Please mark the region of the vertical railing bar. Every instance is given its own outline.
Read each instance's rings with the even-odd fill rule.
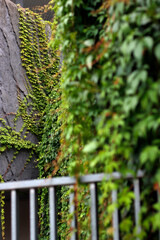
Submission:
[[[75,210],[75,204],[74,202],[75,194],[73,190],[73,186],[70,187],[71,191],[69,198],[70,210],[70,214],[71,214],[73,215],[71,223],[71,228],[73,231],[72,236],[71,234],[71,239],[69,240],[76,240],[77,238],[77,224]]]
[[[134,179],[133,184],[134,182],[134,190],[135,198],[134,202],[135,214],[135,222],[137,230],[137,234],[139,234],[141,231],[141,227],[139,222],[140,206],[140,188],[139,179]]]
[[[19,209],[18,194],[16,190],[12,190],[11,193],[11,239],[14,240],[19,240]]]
[[[93,240],[97,240],[99,239],[98,232],[98,209],[97,192],[97,183],[91,183],[90,186],[91,202],[91,239]]]
[[[57,240],[57,225],[56,210],[56,196],[55,187],[50,187],[49,190],[49,204],[50,208],[49,212],[50,218],[50,240]]]
[[[37,201],[36,190],[32,188],[31,190],[30,188],[30,240],[37,240]]]
[[[113,239],[115,240],[119,240],[119,218],[118,211],[118,207],[116,207],[113,213]],[[112,203],[113,203],[117,204],[117,190],[115,189],[113,190],[112,191]]]

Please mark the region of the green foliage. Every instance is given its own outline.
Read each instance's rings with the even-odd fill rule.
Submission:
[[[145,240],[148,235],[153,240],[157,240],[157,231],[159,227],[159,201],[157,204],[157,193],[160,187],[160,170],[159,166],[160,154],[160,120],[159,116],[160,84],[160,46],[159,42],[160,36],[160,0],[147,0],[141,1],[137,0],[123,1],[79,0],[75,1],[55,0],[53,2],[55,14],[51,44],[53,51],[48,49],[44,22],[35,14],[27,10],[20,9],[20,31],[22,62],[26,70],[28,95],[23,100],[18,92],[19,109],[15,117],[15,125],[13,130],[1,119],[3,125],[0,129],[1,133],[0,140],[0,151],[4,152],[9,148],[15,148],[14,159],[20,149],[29,149],[32,155],[36,152],[39,156],[38,165],[41,179],[50,176],[76,175],[77,183],[74,187],[75,195],[76,214],[78,218],[78,227],[77,232],[80,240],[90,239],[89,189],[85,186],[79,186],[78,179],[81,174],[102,172],[109,173],[117,170],[124,175],[129,172],[136,174],[137,170],[141,168],[145,171],[145,177],[142,181],[141,190],[142,209],[140,216],[142,230],[138,237]],[[98,185],[99,193],[100,239],[112,239],[113,229],[111,218],[115,207],[119,206],[120,218],[120,230],[121,238],[125,240],[135,239],[137,235],[134,220],[133,204],[134,196],[130,181],[119,181],[115,182],[111,180]],[[68,212],[68,197],[71,190],[63,188],[57,190],[58,208],[58,239],[69,239],[73,231],[70,227],[72,217]],[[49,239],[48,193],[45,189],[39,192],[40,211],[39,209],[40,231],[39,239]],[[27,140],[27,134],[30,132],[37,135],[40,143],[38,147]],[[112,189],[119,189],[118,202],[112,204],[111,193]],[[63,54],[62,77],[59,68],[59,60],[57,49],[61,50]],[[16,132],[16,121],[21,117],[24,123],[20,132]]]
[[[60,145],[59,141],[60,131],[60,123],[58,122],[59,106],[61,98],[61,94],[59,88],[59,80],[60,76],[59,67],[59,53],[55,50],[48,49],[48,42],[49,40],[46,34],[46,23],[36,14],[27,9],[23,9],[19,8],[20,16],[20,29],[21,49],[22,63],[26,70],[26,73],[29,80],[28,85],[29,92],[27,101],[32,102],[32,109],[29,116],[25,107],[24,100],[20,103],[22,107],[23,111],[19,110],[23,115],[23,120],[30,126],[29,131],[37,135],[39,140],[38,148],[36,148],[38,159],[39,178],[44,178],[52,175],[58,171],[57,158],[58,160],[58,150]],[[39,224],[40,228],[39,239],[49,239],[49,213],[48,190],[44,189],[39,191],[38,199],[39,201]],[[60,189],[57,193],[57,197],[60,195]]]
[[[38,148],[39,154],[38,166],[39,170],[39,177],[42,178],[57,176],[59,167],[58,166],[58,162],[60,142],[60,124],[58,121],[60,98],[61,99],[59,88],[59,73],[56,80],[56,77],[54,83],[54,88],[48,98],[47,104],[44,113],[45,111],[44,118],[44,128],[43,128],[41,141]],[[42,189],[39,193],[39,200],[40,208],[39,212],[40,222],[40,239],[49,239],[49,208],[48,193],[48,189]],[[57,198],[59,198],[60,190],[58,190],[57,193]]]
[[[21,149],[25,149],[29,151],[29,156],[25,164],[24,169],[35,153],[37,155],[37,145],[31,142],[28,138],[29,134],[31,133],[35,135],[40,139],[42,134],[44,109],[47,103],[47,97],[51,90],[50,83],[53,78],[51,77],[55,72],[53,60],[50,59],[54,57],[53,51],[49,51],[47,44],[48,40],[46,35],[45,24],[39,16],[28,10],[24,10],[19,7],[19,30],[21,45],[20,43],[22,64],[26,71],[26,86],[28,93],[26,97],[22,98],[19,88],[17,92],[17,97],[19,104],[19,108],[13,120],[14,122],[14,127],[12,128],[8,125],[4,119],[0,119],[2,127],[0,127],[0,151],[1,153],[10,149],[14,149],[14,155],[8,168],[5,175]],[[19,119],[23,122],[21,129],[17,132],[17,123]]]
[[[48,47],[49,38],[48,34],[50,34],[46,29],[46,23],[41,19],[39,15],[34,13],[28,9],[24,9],[19,6],[18,8],[19,14],[19,33],[22,65],[26,71],[26,88],[28,93],[26,97],[22,98],[18,88],[17,97],[19,104],[19,108],[14,118],[14,128],[9,127],[4,119],[0,119],[2,127],[0,127],[0,152],[8,151],[8,149],[14,149],[14,155],[6,171],[5,175],[11,166],[11,165],[16,158],[20,150],[26,150],[29,152],[29,156],[25,163],[24,168],[20,171],[24,171],[29,161],[33,160],[33,155],[37,155],[38,161],[39,176],[42,178],[47,176],[46,172],[52,173],[53,167],[51,166],[53,159],[56,159],[57,154],[57,150],[59,147],[59,130],[56,126],[58,111],[57,109],[60,101],[59,84],[59,62],[58,53]],[[41,228],[40,236],[47,233],[45,231],[42,235],[44,225],[47,230],[48,218],[48,201],[46,205],[45,204],[47,193],[45,188],[39,196],[40,211],[39,209],[39,220]],[[3,239],[5,239],[4,229],[5,231],[4,223],[5,225],[4,216],[4,195],[2,191],[0,198],[1,200],[1,219]],[[30,133],[37,136],[39,141],[37,145],[28,140]],[[17,130],[17,123],[20,118],[24,124],[18,132]],[[50,143],[54,148],[54,156],[50,154],[52,147],[50,149],[46,149]],[[44,158],[48,154],[49,158]]]
[[[72,1],[56,0],[54,9],[59,22],[54,40],[50,45],[55,48],[59,46],[63,53],[63,65],[61,86],[62,94],[61,114],[59,118],[62,123],[61,130],[61,159],[67,159],[68,173],[78,176],[85,173],[104,172],[109,173],[117,170],[124,174],[131,171],[134,175],[138,169],[142,168],[145,172],[146,176],[142,182],[142,210],[141,214],[143,230],[139,237],[144,240],[150,233],[153,239],[157,238],[159,212],[154,207],[157,200],[155,189],[159,189],[160,181],[159,175],[160,145],[160,131],[159,104],[160,96],[159,45],[160,31],[159,20],[160,0],[137,1],[82,1]],[[136,239],[136,228],[133,232],[133,213],[132,209],[133,195],[129,182],[123,182],[116,183],[109,182],[102,184],[102,197],[101,202],[104,207],[107,200],[107,211],[102,207],[100,214],[104,220],[101,229],[101,239],[109,239],[112,234],[111,217],[114,207],[110,201],[110,191],[117,186],[120,190],[119,199],[121,218],[121,235],[123,239]],[[79,212],[87,213],[83,201],[78,208]],[[88,239],[88,235],[82,237],[84,226],[81,226],[80,239]],[[83,224],[83,218],[79,217],[79,222]],[[103,233],[107,226],[107,233]],[[65,228],[61,227],[63,233]]]

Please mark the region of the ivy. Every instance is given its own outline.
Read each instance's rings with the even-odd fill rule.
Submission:
[[[0,129],[1,133],[0,140],[0,152],[5,151],[9,148],[14,147],[17,153],[20,149],[29,149],[31,153],[36,152],[38,156],[38,165],[40,178],[51,176],[75,175],[78,183],[74,186],[75,196],[76,214],[78,218],[78,225],[77,232],[79,239],[90,239],[89,189],[85,186],[79,186],[78,179],[81,174],[102,172],[109,173],[117,170],[123,175],[129,172],[135,174],[139,168],[144,170],[145,176],[141,184],[141,198],[142,206],[140,216],[142,232],[137,236],[134,220],[133,204],[134,196],[132,186],[129,181],[103,182],[98,186],[99,191],[98,195],[100,206],[99,210],[100,222],[100,236],[102,240],[111,239],[113,235],[112,214],[116,206],[119,206],[120,218],[120,234],[122,239],[144,239],[148,236],[156,240],[159,227],[159,202],[156,195],[160,185],[160,171],[159,167],[160,151],[160,131],[159,106],[160,94],[159,49],[160,30],[159,22],[160,0],[141,1],[137,0],[123,1],[99,1],[84,0],[73,1],[55,0],[50,3],[54,7],[55,16],[52,28],[52,40],[49,45],[53,50],[48,49],[45,27],[45,23],[35,14],[26,9],[19,9],[20,17],[20,32],[22,63],[26,70],[26,86],[29,94],[23,100],[18,92],[19,108],[14,120],[15,124],[14,129],[9,128],[5,121],[1,119],[3,125]],[[70,189],[63,188],[57,190],[58,208],[58,239],[69,239],[73,231],[70,227],[71,218],[68,207]],[[39,212],[40,230],[39,239],[49,239],[48,193],[46,189],[39,192],[39,200],[40,208]],[[27,136],[29,132],[36,135],[40,141],[38,147],[27,140]],[[117,204],[112,204],[111,192],[114,188],[119,190]],[[18,118],[22,118],[24,123],[20,132],[15,131]],[[63,53],[62,74],[60,68],[58,48]]]
[[[54,50],[54,51],[48,48],[48,42],[45,24],[38,15],[26,9],[25,11],[20,9],[20,28],[22,24],[21,33],[21,51],[23,64],[26,69],[27,76],[29,80],[28,85],[29,89],[29,93],[27,101],[32,103],[32,109],[29,116],[23,106],[23,118],[30,131],[38,136],[39,140],[39,145],[36,150],[38,155],[38,161],[39,177],[42,178],[46,177],[53,172],[53,167],[52,165],[54,161],[56,162],[59,146],[59,137],[60,133],[59,126],[57,122],[58,114],[58,108],[61,96],[59,89],[59,80],[60,76],[59,69],[59,61],[58,52]],[[47,188],[39,191],[38,199],[39,205],[39,216],[40,230],[39,239],[49,239],[49,215],[48,217],[49,210],[48,193]]]
[[[69,174],[78,176],[85,173],[103,172],[107,173],[118,171],[124,174],[131,171],[134,175],[138,169],[142,168],[145,172],[146,177],[142,180],[142,206],[141,219],[142,231],[138,238],[145,239],[149,235],[156,240],[159,222],[157,219],[159,215],[158,208],[156,191],[159,187],[160,134],[159,129],[160,124],[159,117],[160,82],[159,77],[159,19],[160,1],[104,1],[69,1],[59,0],[54,2],[54,9],[59,21],[55,37],[50,45],[62,49],[63,55],[62,80],[61,79],[62,99],[60,119],[62,123],[61,130],[61,159],[68,159],[66,167]],[[104,221],[100,228],[100,239],[110,239],[113,231],[111,223],[111,219],[114,208],[110,199],[110,192],[115,188],[120,189],[119,201],[121,224],[121,238],[126,239],[136,239],[132,207],[134,195],[129,183],[120,182],[111,182],[103,183],[100,187],[102,193],[100,199],[102,206],[100,210],[101,217]],[[88,239],[88,234],[83,225],[84,216],[87,221],[87,211],[81,197],[77,198],[81,202],[81,206],[77,206],[78,213],[85,213],[79,215],[78,223],[82,226],[78,232],[80,239]],[[61,232],[65,231],[66,226],[61,226]],[[62,202],[66,199],[64,194]]]
[[[19,88],[17,88],[17,96],[19,107],[16,113],[14,113],[14,126],[10,127],[4,119],[0,119],[1,124],[0,131],[0,154],[13,148],[14,153],[9,165],[4,174],[2,180],[9,170],[12,164],[16,159],[20,151],[26,150],[29,154],[28,159],[26,159],[24,166],[21,170],[20,174],[24,171],[30,161],[36,158],[37,165],[39,170],[39,176],[42,177],[45,175],[46,163],[43,155],[42,158],[43,147],[42,138],[44,142],[44,134],[46,130],[44,126],[47,122],[47,114],[49,115],[50,107],[55,101],[51,95],[54,91],[54,95],[58,96],[58,88],[59,74],[56,73],[59,71],[59,64],[58,53],[48,48],[49,37],[46,28],[46,24],[38,14],[34,13],[28,9],[24,9],[18,6],[19,18],[19,34],[22,65],[26,72],[25,76],[27,93],[26,97],[22,97]],[[1,219],[3,238],[5,240],[4,225],[5,224],[4,217],[4,196],[2,191],[0,198],[1,200]],[[43,226],[43,216],[41,216],[41,209],[43,209],[44,203],[40,200],[40,204],[39,221],[41,226]],[[31,134],[36,136],[38,140],[37,144],[30,142],[29,137]],[[18,131],[17,123],[20,119],[23,123],[22,128]],[[50,116],[55,114],[55,122],[57,118],[56,113],[52,113]],[[46,194],[44,192],[44,198],[46,198]],[[43,193],[41,197],[43,200]]]

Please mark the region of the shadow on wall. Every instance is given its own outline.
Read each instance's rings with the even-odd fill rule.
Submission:
[[[20,234],[20,240],[27,240],[31,239],[29,237],[29,194],[27,193],[25,193],[23,197],[20,197],[19,206],[19,214]],[[6,237],[5,240],[11,240],[11,204],[10,197],[7,197],[7,199],[5,205],[5,233]]]

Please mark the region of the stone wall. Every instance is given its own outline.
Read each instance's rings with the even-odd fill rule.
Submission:
[[[8,0],[0,0],[0,117],[6,121],[7,126],[14,128],[14,122],[13,120],[18,109],[19,105],[17,96],[19,94],[22,100],[27,94],[26,81],[26,76],[24,68],[22,66],[20,54],[19,26],[19,14],[17,8],[15,4]],[[16,158],[13,162],[13,158],[15,150],[13,149],[5,149],[7,150],[0,155],[0,175],[2,175],[5,181],[28,179],[36,178],[38,174],[38,171],[35,167],[35,157],[26,165],[26,161],[30,153],[29,151],[21,149],[16,157]],[[29,133],[27,139],[34,143],[37,143],[37,138],[33,134]],[[22,118],[18,118],[16,127],[16,131],[20,130],[23,124]],[[4,127],[2,123],[0,123],[0,127]]]

